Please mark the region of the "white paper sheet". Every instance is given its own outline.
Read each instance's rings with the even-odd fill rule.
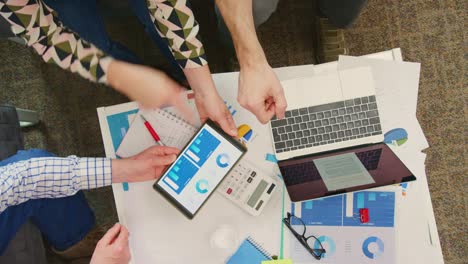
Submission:
[[[390,120],[398,119],[402,116],[416,116],[416,108],[417,104],[420,67],[420,63],[406,62],[390,61],[358,57],[340,56],[338,63],[338,70],[343,70],[366,66],[371,67],[374,79],[376,90],[376,96],[379,108],[387,110],[380,113],[383,122]]]

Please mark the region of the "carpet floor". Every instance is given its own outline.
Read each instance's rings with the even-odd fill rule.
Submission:
[[[369,2],[353,26],[346,31],[345,36],[351,55],[360,55],[400,47],[406,61],[422,62],[417,115],[431,147],[427,151],[426,170],[445,261],[450,264],[467,263],[468,248],[467,207],[468,200],[465,189],[468,184],[466,141],[468,135],[467,124],[466,32],[467,0],[374,0]],[[9,103],[21,108],[33,109],[39,112],[42,121],[39,126],[25,130],[25,141],[27,148],[44,148],[59,155],[104,156],[104,151],[96,111],[97,107],[118,104],[129,100],[108,87],[91,83],[77,76],[45,63],[29,49],[7,40],[0,40],[0,103]],[[313,38],[313,23],[310,19],[314,8],[309,0],[281,1],[278,9],[268,21],[258,29],[258,34],[270,63],[274,67],[308,64],[314,63]],[[115,13],[108,11],[105,18],[107,28],[113,38],[125,44],[149,65],[169,70],[168,65],[125,5],[126,1],[118,1],[114,3]],[[213,73],[229,71],[230,67],[228,52],[222,48],[213,31],[216,19],[212,8],[206,8],[206,1],[192,1],[202,29],[202,34]],[[95,213],[98,224],[104,227],[110,227],[117,219],[111,188],[102,188],[85,193]],[[50,263],[64,263],[50,253]]]

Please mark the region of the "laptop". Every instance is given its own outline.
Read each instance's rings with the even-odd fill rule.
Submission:
[[[361,67],[324,75],[320,75],[309,78],[291,80],[283,82],[286,99],[288,103],[284,119],[273,118],[270,123],[275,153],[285,183],[291,200],[295,202],[360,190],[415,180],[414,176],[388,146],[383,143],[383,136],[376,94],[373,82],[371,69],[367,67]]]

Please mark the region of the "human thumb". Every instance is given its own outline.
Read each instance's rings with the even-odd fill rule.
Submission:
[[[177,156],[174,154],[170,155],[162,156],[159,156],[153,159],[153,165],[156,166],[164,166],[168,165],[172,163],[176,160]]]

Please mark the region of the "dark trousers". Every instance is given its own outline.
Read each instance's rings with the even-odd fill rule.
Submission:
[[[79,192],[69,197],[50,199],[34,199],[8,208],[0,214],[0,257],[10,242],[23,224],[30,220],[38,228],[49,243],[57,250],[65,250],[83,239],[86,235],[93,227],[95,223],[94,215],[92,211],[89,207],[83,193]],[[40,150],[29,150],[27,151],[20,151],[15,155],[7,159],[0,162],[0,166],[4,166],[11,163],[38,157],[49,157],[54,155],[48,152]]]
[[[318,10],[321,15],[328,18],[333,25],[339,28],[346,28],[350,26],[356,20],[365,4],[368,0],[318,0]]]
[[[356,20],[367,1],[368,0],[310,0],[312,1],[316,1],[318,15],[324,17],[328,18],[333,25],[339,28],[348,28]],[[255,25],[259,26],[266,21],[276,9],[277,1],[267,0],[252,0],[255,2],[262,2],[260,3],[254,3],[253,8],[253,13]],[[217,7],[214,8],[218,19],[218,35],[221,42],[233,56],[235,52],[230,33],[222,17],[221,13]],[[260,10],[256,10],[257,7]],[[283,22],[287,24],[287,21]]]

